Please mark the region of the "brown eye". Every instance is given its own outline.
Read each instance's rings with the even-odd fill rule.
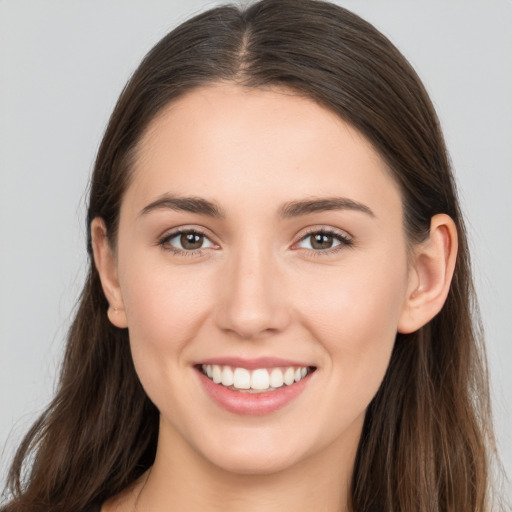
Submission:
[[[193,250],[201,248],[204,240],[204,235],[196,233],[190,232],[188,233],[182,233],[180,237],[180,243],[183,249],[188,250]]]
[[[311,248],[320,250],[332,248],[334,241],[334,237],[329,234],[319,233],[317,234],[311,235]]]
[[[164,237],[159,243],[163,247],[177,253],[181,253],[190,252],[207,248],[213,248],[215,246],[207,236],[200,232],[192,230],[188,230],[186,231],[181,231],[173,233]]]
[[[318,252],[340,249],[344,246],[351,246],[353,242],[350,238],[340,233],[320,230],[319,231],[311,232],[300,240],[298,245],[300,248],[312,250]]]

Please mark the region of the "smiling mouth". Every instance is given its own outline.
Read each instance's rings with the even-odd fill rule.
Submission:
[[[290,386],[302,380],[308,375],[317,369],[312,366],[305,366],[299,367],[295,366],[267,368],[260,368],[252,370],[240,367],[223,366],[214,364],[204,364],[198,365],[198,369],[207,377],[216,384],[220,385],[230,390],[245,393],[261,393],[275,391],[281,388]]]

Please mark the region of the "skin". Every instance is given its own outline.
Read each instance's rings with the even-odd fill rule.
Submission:
[[[426,323],[440,310],[448,292],[456,255],[456,232],[452,220],[444,214],[433,217],[430,237],[410,253],[404,234],[401,194],[387,167],[370,143],[347,123],[311,100],[281,89],[248,89],[228,83],[199,88],[170,105],[154,119],[141,142],[132,181],[122,201],[117,246],[111,250],[101,218],[91,224],[95,258],[109,304],[109,319],[120,328],[128,328],[135,367],[144,388],[162,414],[156,462],[140,481],[107,503],[102,510],[188,510],[347,511],[348,490],[366,408],[377,391],[387,369],[397,331],[412,332]],[[316,368],[303,392],[279,411],[259,416],[242,416],[222,409],[202,390],[194,363],[218,356],[290,358]],[[344,197],[365,206],[370,212],[349,208],[317,211],[287,218],[279,217],[280,208],[291,201]],[[224,213],[224,218],[164,208],[141,212],[164,195],[201,197],[216,204]],[[201,250],[177,255],[170,248],[180,248],[180,238],[168,236],[179,227],[202,231],[206,236]],[[331,237],[332,249],[313,249],[310,233],[323,229],[350,240],[350,244]]]

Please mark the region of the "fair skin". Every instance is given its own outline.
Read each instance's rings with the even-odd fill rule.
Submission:
[[[138,483],[103,506],[103,511],[302,511],[346,511],[350,481],[366,408],[378,389],[386,371],[397,331],[410,333],[428,322],[441,308],[448,292],[457,250],[456,228],[447,215],[435,215],[428,240],[410,250],[404,233],[401,194],[383,161],[364,137],[336,116],[311,100],[281,89],[249,89],[227,83],[198,88],[170,105],[154,119],[141,142],[132,181],[122,201],[116,250],[110,248],[101,218],[91,224],[95,259],[110,307],[108,314],[113,325],[128,329],[135,368],[148,395],[161,413],[156,463]],[[278,359],[309,369],[307,377],[288,388],[302,390],[275,409],[257,409],[245,393],[214,383],[202,374],[201,363],[238,358],[233,366],[247,365],[264,356],[269,374]],[[228,407],[212,398],[208,387],[223,387],[221,396],[237,395],[245,405]],[[177,205],[175,198],[205,199],[217,208],[197,210],[198,202]],[[310,202],[306,206],[291,208],[295,202]]]

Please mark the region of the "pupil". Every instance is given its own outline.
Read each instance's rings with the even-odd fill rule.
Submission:
[[[317,234],[312,237],[313,238],[312,243],[312,247],[316,249],[328,249],[332,247],[333,238],[332,235],[324,234]]]
[[[199,235],[194,233],[185,233],[181,235],[180,240],[181,244],[184,249],[192,250],[200,248],[202,245],[203,239],[203,235]]]

